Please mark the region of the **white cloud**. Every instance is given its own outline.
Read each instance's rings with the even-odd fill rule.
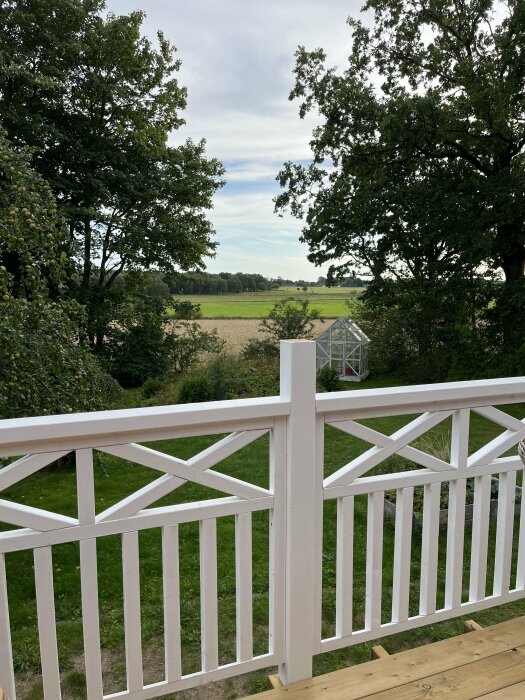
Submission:
[[[171,137],[176,144],[189,136],[197,140],[206,137],[208,154],[228,163],[227,180],[234,185],[260,182],[260,190],[230,193],[227,187],[217,198],[211,218],[217,229],[222,249],[217,260],[209,264],[212,270],[220,260],[225,271],[240,263],[245,271],[251,270],[270,275],[279,274],[314,277],[321,273],[306,261],[307,249],[298,242],[302,224],[290,218],[280,220],[273,212],[272,198],[276,192],[269,186],[284,161],[310,159],[309,141],[316,118],[298,119],[297,104],[288,102],[288,95],[293,85],[294,52],[299,44],[311,49],[321,46],[327,51],[329,64],[344,65],[349,49],[349,32],[346,22],[347,15],[357,16],[360,4],[357,0],[172,0],[108,0],[108,9],[118,14],[141,8],[148,15],[143,28],[152,37],[159,27],[178,49],[182,64],[179,81],[188,87],[189,101],[185,116],[187,125]],[[279,260],[271,253],[252,249],[263,240],[272,241],[279,247]],[[232,239],[242,233],[244,238],[233,247]],[[289,245],[289,256],[282,250],[285,246]],[[291,273],[281,270],[287,264]]]

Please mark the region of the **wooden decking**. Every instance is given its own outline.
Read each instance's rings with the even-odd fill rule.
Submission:
[[[432,700],[437,698],[447,700],[470,700],[476,698],[487,700],[525,700],[525,617],[520,617],[504,623],[477,630],[452,638],[389,656],[382,656],[375,660],[281,688],[267,691],[251,697],[251,700],[344,700]]]

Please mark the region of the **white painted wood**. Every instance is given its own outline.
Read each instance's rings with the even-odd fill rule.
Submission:
[[[501,426],[515,431],[522,429],[524,425],[522,421],[492,406],[487,406],[483,407],[473,407],[473,411],[493,422]]]
[[[237,661],[242,662],[250,660],[253,656],[253,630],[252,607],[252,522],[251,513],[243,513],[236,516],[235,521],[236,586],[236,641]]]
[[[67,528],[76,525],[78,521],[72,518],[64,516],[44,510],[20,504],[2,499],[0,499],[0,521],[18,526],[24,528],[29,528],[41,531],[47,531],[59,528]]]
[[[50,546],[33,550],[34,564],[37,612],[44,695],[44,700],[60,700],[61,696],[59,665],[58,661],[53,580],[52,552]]]
[[[445,608],[457,608],[461,605],[462,599],[465,521],[466,485],[466,479],[459,479],[449,483],[447,532],[446,571],[445,594]]]
[[[421,567],[420,600],[419,611],[421,615],[432,615],[436,610],[437,576],[439,528],[440,483],[433,483],[424,486],[423,526],[421,552]]]
[[[424,413],[391,435],[391,443],[385,447],[373,447],[335,472],[324,481],[325,487],[332,487],[347,484],[373,468],[386,459],[396,453],[418,437],[427,432],[451,415],[452,411],[442,411],[433,413]]]
[[[208,672],[199,672],[185,676],[181,680],[168,683],[162,681],[145,686],[143,690],[129,694],[125,691],[107,695],[104,700],[119,700],[124,698],[128,700],[150,700],[173,692],[177,692],[243,674],[275,665],[275,657],[269,653],[257,657],[247,662],[240,664],[236,662],[220,666],[216,671]]]
[[[495,459],[514,446],[525,437],[525,426],[523,423],[521,430],[507,430],[499,436],[482,447],[469,457],[468,462],[469,467],[477,466],[479,464],[485,464]]]
[[[97,521],[102,522],[130,516],[135,514],[140,510],[149,506],[156,501],[162,498],[186,482],[186,480],[170,475],[164,475],[107,509],[98,516]],[[266,429],[255,431],[246,431],[229,435],[185,462],[178,460],[179,463],[184,463],[202,471],[210,468],[254,441],[266,433]]]
[[[520,513],[519,536],[516,578],[516,589],[521,590],[525,589],[525,499],[522,494]],[[525,487],[525,469],[522,472],[522,483]]]
[[[216,519],[200,520],[200,585],[201,607],[201,645],[202,671],[212,671],[218,669],[218,611],[217,588],[217,542]]]
[[[189,481],[233,495],[247,499],[270,495],[267,490],[226,475],[210,471],[203,471],[190,465],[182,460],[136,444],[129,444],[113,447],[105,447],[103,451],[113,455],[156,470],[164,471],[185,481]]]
[[[344,419],[391,415],[401,415],[429,411],[434,411],[524,402],[525,398],[525,377],[468,381],[437,384],[337,392],[320,394],[316,396],[317,412],[329,414],[346,413]],[[333,416],[326,419],[332,421]]]
[[[394,443],[392,438],[355,421],[338,421],[330,423],[333,427],[379,447],[388,447]],[[444,461],[411,446],[407,446],[400,449],[397,453],[401,456],[425,467],[438,471],[450,470],[451,464]]]
[[[475,482],[472,534],[469,597],[471,603],[485,598],[487,561],[489,518],[489,508],[491,479],[489,475],[476,477]]]
[[[140,575],[138,532],[127,532],[122,535],[123,582],[124,602],[124,616],[125,638],[127,685],[128,691],[134,691],[143,688],[143,672],[141,626]]]
[[[164,614],[165,668],[165,676],[167,683],[180,679],[182,674],[181,657],[180,605],[179,556],[179,549],[178,526],[167,526],[162,529],[163,582]]]
[[[269,429],[273,427],[273,418],[289,414],[289,404],[280,397],[255,398],[169,406],[147,407],[90,413],[83,413],[33,418],[19,418],[0,421],[0,457],[32,453],[57,451],[87,447],[122,444],[129,444],[131,434],[136,443],[195,434],[203,435],[224,433],[247,429]]]
[[[508,472],[499,475],[496,541],[493,594],[497,596],[508,593],[510,586],[510,578],[511,570],[515,506],[516,472]]]
[[[446,481],[453,481],[467,477],[471,478],[500,473],[520,470],[524,466],[520,458],[516,456],[496,460],[490,463],[469,468],[467,474],[459,469],[452,469],[448,472],[437,473],[426,470],[420,470],[369,477],[362,477],[347,485],[324,489],[324,495],[325,500],[351,495],[361,495],[382,489],[391,490]]]
[[[354,497],[346,497],[337,501],[336,584],[336,636],[346,636],[352,633],[353,625],[353,562],[354,530]]]
[[[270,512],[269,523],[269,639],[269,652],[275,656],[276,664],[282,663],[284,657],[285,641],[284,627],[285,619],[285,601],[286,589],[285,585],[286,559],[286,469],[287,443],[286,418],[276,418],[274,430],[270,433],[270,490],[274,495],[274,506]]]
[[[322,623],[323,619],[322,608],[322,598],[323,592],[322,588],[323,572],[323,529],[324,511],[323,488],[325,444],[325,422],[323,414],[317,414],[315,419],[316,423],[315,446],[315,479],[314,484],[315,506],[315,521],[316,525],[314,533],[314,585],[312,603],[312,654],[320,653],[320,647],[322,636]]]
[[[451,444],[451,464],[457,468],[462,469],[467,468],[469,445],[470,413],[470,409],[461,409],[453,413]]]
[[[286,620],[285,663],[279,667],[279,675],[284,684],[312,677],[312,658],[314,631],[313,616],[304,612],[310,609],[315,598],[316,582],[316,554],[317,550],[316,533],[320,523],[316,522],[319,495],[316,491],[316,485],[323,477],[317,474],[315,438],[316,434],[315,395],[316,367],[316,344],[312,341],[281,341],[281,399],[291,405],[287,427],[287,486],[286,490],[287,506],[286,531]]]
[[[64,456],[68,453],[63,451],[59,452],[38,454],[27,455],[0,469],[0,491],[4,490],[10,487]]]
[[[382,585],[383,534],[384,492],[376,492],[368,495],[367,524],[366,579],[365,622],[365,628],[371,630],[378,629],[381,625]]]
[[[0,662],[0,686],[4,691],[7,700],[16,700],[15,685],[12,650],[7,586],[5,560],[5,556],[0,554]]]
[[[77,491],[78,517],[78,521],[80,525],[86,525],[95,523],[95,494],[94,483],[93,460],[93,451],[90,449],[81,449],[76,452],[76,469]]]
[[[479,601],[463,603],[459,611],[455,609],[442,609],[431,615],[419,615],[409,618],[406,622],[384,624],[378,629],[371,630],[365,629],[354,632],[349,638],[334,637],[323,640],[322,645],[323,653],[381,638],[385,636],[399,633],[451,619],[459,616],[470,615],[474,612],[484,610],[497,605],[509,603],[525,598],[525,593],[521,591],[512,591],[507,596],[495,597],[490,596]]]
[[[102,700],[103,696],[102,667],[101,662],[98,589],[97,558],[97,539],[80,540],[80,557],[82,613],[84,648],[84,657],[88,700]]]
[[[197,521],[201,517],[210,518],[234,515],[240,512],[255,512],[272,508],[274,501],[273,496],[261,499],[245,500],[234,497],[149,509],[127,519],[67,528],[45,532],[35,532],[31,530],[23,529],[0,533],[0,551],[5,553],[55,544],[60,544],[93,537],[99,537],[133,531]]]
[[[408,619],[409,607],[410,579],[412,533],[413,505],[413,488],[399,489],[396,494],[396,511],[394,557],[393,573],[392,608],[392,622],[401,622]]]

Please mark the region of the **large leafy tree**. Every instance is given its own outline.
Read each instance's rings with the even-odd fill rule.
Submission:
[[[316,108],[322,120],[311,141],[315,159],[307,166],[286,163],[278,177],[285,190],[277,199],[278,210],[289,207],[295,215],[306,218],[302,236],[310,247],[310,259],[317,263],[331,262],[333,272],[366,266],[374,277],[376,289],[381,291],[383,282],[417,280],[438,284],[451,283],[460,302],[488,271],[501,271],[505,284],[496,292],[498,314],[508,345],[522,344],[524,329],[512,320],[524,310],[525,236],[525,175],[523,150],[525,146],[525,4],[519,0],[502,3],[491,0],[369,0],[364,8],[374,20],[370,29],[358,20],[349,20],[353,41],[346,71],[326,68],[324,51],[299,49],[295,71],[296,85],[290,96],[301,100],[300,115]]]
[[[156,268],[167,271],[200,267],[205,256],[213,253],[212,227],[206,216],[224,169],[218,161],[206,157],[204,141],[169,145],[167,136],[183,124],[181,113],[186,104],[186,89],[178,84],[176,75],[180,65],[172,46],[159,31],[156,45],[141,35],[142,12],[133,12],[127,16],[103,15],[105,4],[102,0],[8,0],[0,3],[0,118],[12,141],[19,146],[28,145],[34,150],[33,165],[49,181],[69,231],[69,251],[78,263],[78,273],[69,282],[89,309],[91,334],[101,336],[104,330],[97,322],[98,311],[106,302],[123,270]]]

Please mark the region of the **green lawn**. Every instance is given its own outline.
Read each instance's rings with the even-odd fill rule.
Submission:
[[[310,287],[307,292],[291,287],[270,291],[272,292],[245,292],[238,294],[212,295],[182,295],[173,298],[178,299],[188,299],[195,303],[200,304],[203,318],[261,318],[265,317],[278,300],[289,298],[291,296],[301,299],[308,299],[313,307],[319,309],[322,317],[329,318],[336,318],[349,313],[345,301],[356,297],[363,292],[363,288],[326,288]]]
[[[83,697],[83,675],[78,668],[78,658],[82,651],[82,633],[79,585],[79,555],[77,543],[53,547],[58,642],[61,667],[65,674],[69,697]],[[124,687],[121,551],[119,535],[98,540],[98,551],[102,646],[109,651],[105,680],[108,684],[106,692]],[[6,554],[15,664],[17,672],[38,673],[39,659],[32,553]],[[140,532],[143,642],[150,663],[146,662],[146,681],[161,680],[163,614],[160,528]],[[182,639],[185,674],[198,670],[200,647],[198,525],[193,523],[180,526],[181,598]],[[221,663],[235,660],[235,609],[234,518],[218,519],[219,646]],[[22,486],[9,489],[3,496],[29,505],[48,508],[67,515],[76,516],[74,473],[46,470],[25,480]],[[98,512],[155,479],[158,473],[100,453],[96,457],[96,496]],[[255,513],[253,526],[255,654],[267,651],[268,615],[268,513]],[[325,503],[323,567],[323,625],[325,637],[333,634],[335,621],[335,501]],[[221,464],[219,471],[262,486],[268,486],[268,437],[264,436]],[[326,475],[332,472],[366,449],[368,445],[333,428],[326,427]],[[459,619],[386,638],[382,643],[391,652],[461,632],[462,623]],[[315,673],[322,673],[369,658],[371,644],[362,644],[315,658]],[[152,447],[186,459],[216,441],[218,437],[197,437],[153,443]],[[388,618],[392,581],[394,526],[392,522],[384,521],[384,621]],[[354,605],[356,625],[364,620],[365,546],[355,546],[354,565],[355,576]],[[194,501],[219,495],[195,484],[187,484],[155,505]],[[501,432],[500,428],[478,416],[473,416],[470,443],[473,450]],[[525,601],[475,614],[480,623],[489,624],[517,614],[525,614]],[[413,547],[411,610],[416,613],[421,536],[415,531]],[[411,420],[411,415],[368,420],[364,423],[389,434]],[[357,497],[356,502],[356,543],[366,541],[366,497]],[[440,540],[438,606],[443,603],[445,551],[445,537],[442,533]],[[265,687],[265,673],[251,674],[241,692],[255,692]],[[438,447],[450,430],[450,419],[433,430],[429,439]],[[494,524],[492,524],[487,582],[490,591],[494,549]],[[41,684],[36,680],[25,698],[42,698]],[[513,416],[524,418],[525,406],[506,407]],[[400,468],[399,457],[381,467],[376,472]],[[467,530],[465,560],[468,561],[469,539]],[[349,389],[382,384],[373,381]]]

